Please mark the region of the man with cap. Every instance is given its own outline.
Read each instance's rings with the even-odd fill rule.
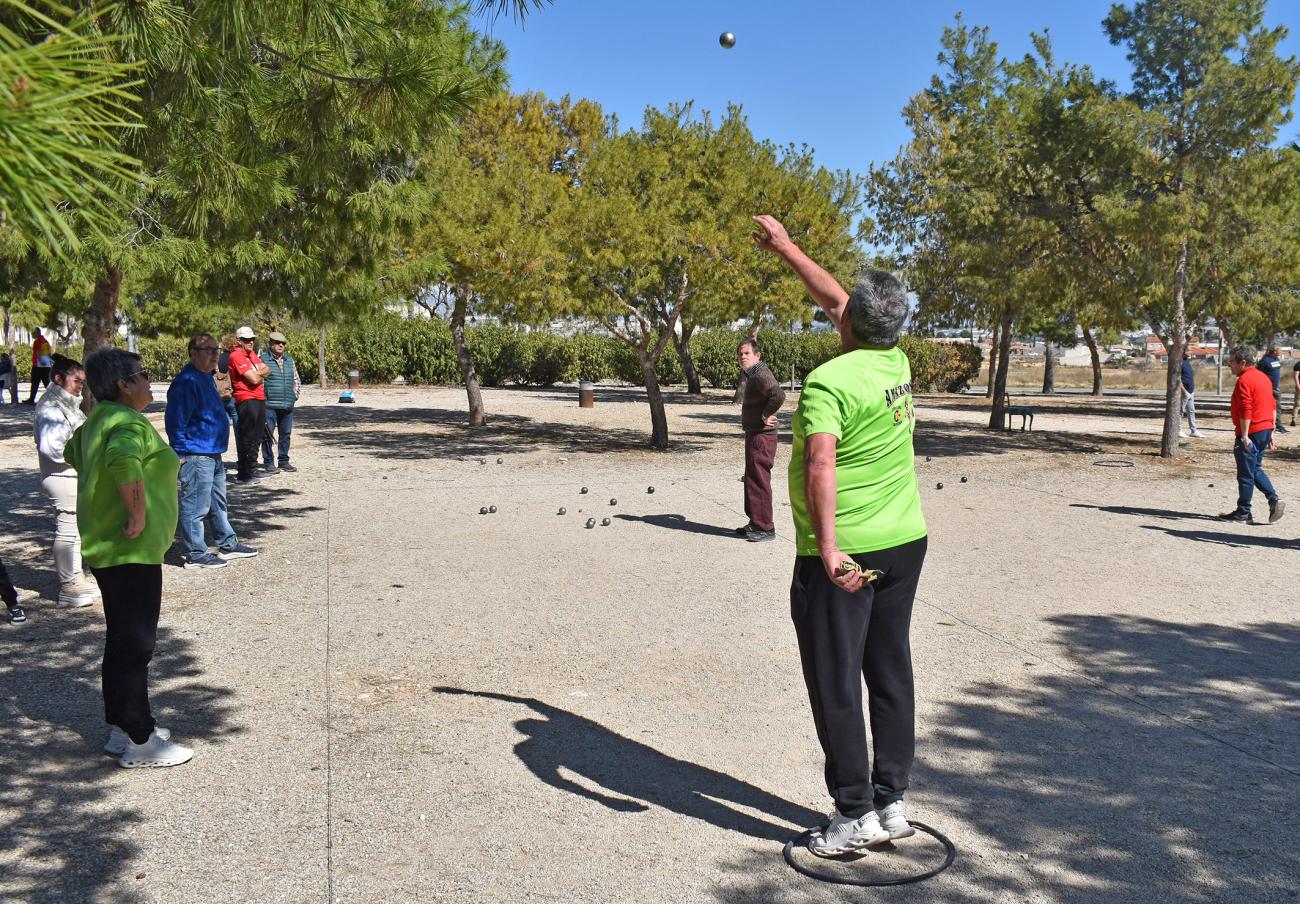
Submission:
[[[236,332],[236,348],[230,352],[228,366],[237,411],[236,440],[238,461],[237,482],[245,485],[261,479],[256,472],[258,449],[265,432],[266,393],[263,383],[270,371],[254,350],[256,335],[253,329],[242,325]]]
[[[263,468],[270,473],[280,470],[292,472],[297,469],[289,462],[289,454],[294,406],[300,395],[301,381],[293,357],[286,353],[287,340],[284,334],[273,330],[268,336],[269,352],[265,359],[269,372],[263,383],[266,399],[266,427],[262,445]],[[273,456],[273,445],[278,430],[277,456]]]

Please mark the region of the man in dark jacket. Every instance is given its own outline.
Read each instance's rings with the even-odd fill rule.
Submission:
[[[1264,373],[1270,380],[1274,399],[1276,416],[1276,433],[1288,433],[1287,428],[1281,424],[1281,403],[1280,386],[1281,364],[1276,344],[1269,346],[1265,355],[1261,356],[1257,364],[1257,369]]]
[[[771,474],[778,442],[776,413],[784,403],[785,394],[771,371],[761,360],[761,350],[757,340],[747,339],[739,343],[737,353],[739,365],[746,378],[744,398],[742,402],[741,419],[745,437],[744,507],[750,521],[736,532],[753,543],[775,538],[772,503]]]
[[[263,468],[271,473],[277,470],[292,472],[296,470],[289,460],[293,410],[300,393],[301,383],[293,357],[286,353],[287,340],[283,333],[273,330],[268,337],[269,349],[263,360],[270,370],[263,383],[266,392],[265,433],[262,443]],[[275,450],[278,455],[278,464],[272,450],[277,431],[279,435]]]
[[[228,519],[226,479],[222,456],[227,448],[229,437],[228,418],[213,377],[219,348],[212,336],[200,333],[191,339],[188,346],[190,361],[177,375],[168,389],[165,425],[169,443],[181,461],[179,476],[179,524],[186,568],[222,568],[232,559],[256,556],[257,550],[240,543]],[[205,537],[205,522],[211,529],[218,553],[210,553]]]

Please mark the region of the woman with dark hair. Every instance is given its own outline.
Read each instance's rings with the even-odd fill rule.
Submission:
[[[56,520],[53,547],[54,560],[60,583],[58,606],[76,608],[90,606],[99,596],[98,589],[82,575],[81,539],[77,525],[77,473],[64,459],[65,446],[76,430],[86,419],[80,408],[81,392],[84,381],[84,370],[80,362],[55,353],[52,357],[51,381],[35,408],[34,433],[42,478],[41,486],[55,506]]]
[[[107,633],[102,670],[102,686],[106,720],[112,730],[105,749],[120,756],[118,762],[125,768],[172,766],[187,762],[194,752],[170,741],[170,731],[157,726],[151,713],[147,686],[148,666],[154,651],[161,604],[163,557],[175,536],[178,514],[176,485],[180,460],[141,412],[153,399],[148,374],[137,355],[114,348],[102,348],[90,353],[85,362],[86,382],[98,403],[65,447],[65,458],[78,471],[78,520],[85,559],[92,567],[102,593]]]

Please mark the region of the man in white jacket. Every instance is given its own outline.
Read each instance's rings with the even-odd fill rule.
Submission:
[[[43,490],[50,496],[57,513],[53,548],[55,563],[60,582],[58,606],[76,608],[90,606],[99,596],[98,589],[82,575],[81,542],[77,522],[77,505],[78,485],[76,472],[64,459],[64,446],[86,418],[80,409],[80,397],[85,375],[81,363],[62,356],[54,356],[51,372],[52,381],[40,398],[35,410],[34,432],[39,458]]]

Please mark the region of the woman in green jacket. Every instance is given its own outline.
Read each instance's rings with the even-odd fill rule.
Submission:
[[[180,460],[141,412],[154,398],[140,356],[110,347],[92,352],[85,361],[86,383],[98,403],[65,446],[65,459],[78,473],[77,518],[84,560],[92,566],[102,594],[107,633],[102,670],[102,686],[106,720],[112,730],[104,749],[119,756],[119,764],[126,768],[172,766],[187,762],[194,752],[170,741],[170,731],[156,725],[151,712],[147,688],[148,666],[154,651],[161,604],[163,556],[172,542],[178,521],[176,480]]]

